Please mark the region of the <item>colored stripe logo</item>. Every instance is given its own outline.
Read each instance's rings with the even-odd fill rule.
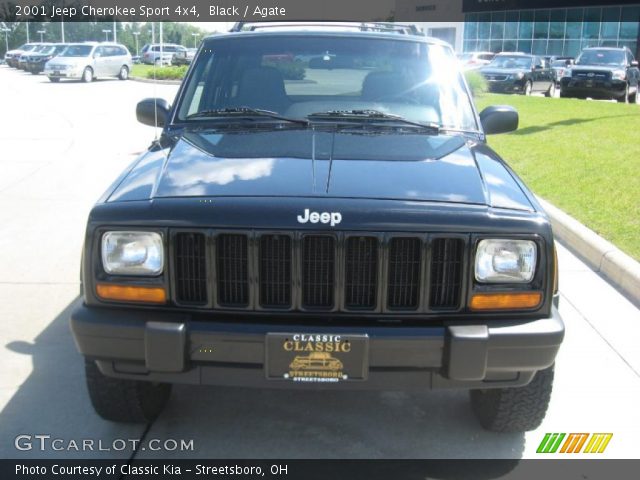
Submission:
[[[566,433],[546,433],[543,439],[537,449],[536,453],[548,454],[561,453],[603,453],[608,445],[613,435],[612,433],[571,433],[567,435]]]

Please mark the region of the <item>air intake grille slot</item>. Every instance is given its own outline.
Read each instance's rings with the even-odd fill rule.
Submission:
[[[217,246],[216,250],[217,258],[217,270],[218,302],[220,305],[233,307],[243,307],[248,305],[249,301],[247,237],[245,235],[233,234],[222,234],[217,237]]]
[[[345,261],[345,304],[348,308],[361,309],[373,308],[376,306],[377,290],[378,248],[378,242],[376,238],[372,237],[349,237],[346,244]]]
[[[432,309],[454,309],[459,308],[462,283],[462,274],[464,247],[464,243],[462,239],[441,238],[433,240],[432,247],[431,272],[430,305]]]
[[[285,235],[263,235],[260,239],[259,261],[260,267],[260,306],[265,307],[288,308],[291,304],[291,238]]]
[[[316,308],[331,309],[334,304],[335,260],[335,238],[327,236],[304,236],[302,250],[302,305],[307,308]]]
[[[417,309],[419,302],[421,281],[421,252],[422,242],[417,238],[393,238],[390,243],[389,252],[388,279],[387,304],[389,309]]]
[[[206,240],[204,235],[200,233],[178,233],[175,237],[174,241],[175,257],[175,263],[176,299],[179,303],[199,305],[206,304],[208,300],[207,289],[206,256]]]

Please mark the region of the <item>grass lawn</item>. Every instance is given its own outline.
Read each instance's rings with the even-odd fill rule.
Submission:
[[[640,260],[640,106],[572,99],[558,99],[490,94],[484,94],[475,100],[480,111],[488,105],[507,104],[517,108],[520,116],[520,127],[516,132],[488,137],[489,143],[514,169],[534,192],[570,214],[635,258]]]

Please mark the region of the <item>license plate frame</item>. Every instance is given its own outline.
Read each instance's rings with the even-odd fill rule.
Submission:
[[[336,333],[328,334],[287,332],[283,333],[267,333],[265,339],[265,375],[268,380],[288,381],[294,383],[325,383],[332,384],[346,382],[366,381],[368,377],[369,365],[369,336],[365,334],[346,334]]]

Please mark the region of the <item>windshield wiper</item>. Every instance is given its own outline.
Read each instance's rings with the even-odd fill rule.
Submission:
[[[439,125],[432,123],[423,123],[410,120],[398,115],[386,113],[376,110],[364,109],[366,110],[332,110],[324,112],[315,112],[306,117],[311,120],[316,119],[334,119],[353,120],[357,121],[364,120],[369,120],[387,122],[393,122],[428,130],[433,133],[439,133],[440,129]]]
[[[203,110],[189,115],[185,119],[210,118],[219,118],[238,117],[242,118],[265,117],[285,122],[301,124],[302,125],[308,125],[309,121],[305,119],[290,118],[281,115],[273,111],[262,109],[258,109],[242,106],[244,107],[239,107]]]

